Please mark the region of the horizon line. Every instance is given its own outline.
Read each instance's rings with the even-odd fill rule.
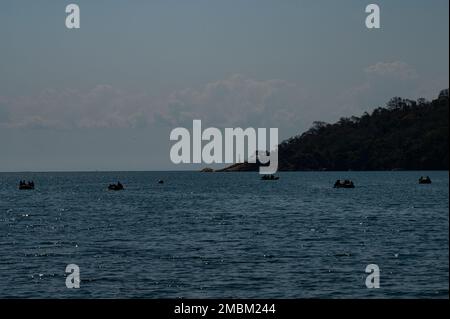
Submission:
[[[198,169],[193,170],[73,170],[35,171],[0,171],[0,174],[8,174],[31,173],[141,173],[162,172],[160,173],[169,172],[194,172],[205,173]],[[297,172],[418,172],[422,171],[439,172],[449,172],[449,170],[433,169],[417,169],[413,170],[280,170],[276,173]],[[211,173],[260,173],[257,171],[219,171],[215,170]]]

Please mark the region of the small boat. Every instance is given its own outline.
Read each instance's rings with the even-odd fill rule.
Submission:
[[[429,176],[424,177],[423,175],[421,178],[420,176],[419,183],[420,184],[431,184],[432,182]]]
[[[260,178],[263,180],[278,180],[279,178],[278,176],[274,176],[273,174],[269,175],[264,175]]]
[[[108,190],[117,191],[124,190],[124,186],[119,182],[116,184],[111,184],[108,186]]]
[[[163,180],[159,180],[158,183],[159,184],[164,184],[164,181]]]
[[[35,186],[33,181],[30,182],[20,181],[19,186],[19,190],[34,190]]]
[[[353,181],[349,180],[343,180],[345,181],[337,180],[334,185],[334,188],[355,188]]]

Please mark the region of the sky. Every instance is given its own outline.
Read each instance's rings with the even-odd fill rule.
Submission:
[[[192,128],[192,120],[200,119],[205,127],[279,127],[280,141],[305,131],[316,121],[333,122],[344,116],[360,115],[384,104],[393,96],[432,99],[449,86],[449,4],[448,0],[373,1],[381,7],[381,29],[367,29],[365,7],[372,2],[357,0],[189,0],[185,1],[163,0],[75,0],[71,1],[51,0],[30,1],[18,0],[1,0],[0,5],[0,171],[176,170],[195,168],[188,165],[176,166],[170,162],[170,131],[177,127]],[[81,29],[65,28],[65,7],[70,3],[78,3],[81,13]]]

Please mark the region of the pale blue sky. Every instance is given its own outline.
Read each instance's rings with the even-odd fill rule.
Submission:
[[[447,0],[375,1],[381,8],[381,30],[365,29],[365,7],[371,1],[208,0],[170,1],[106,0],[75,1],[81,8],[81,30],[65,29],[65,7],[71,1],[43,0],[37,1],[1,0],[0,5],[0,171],[43,170],[133,170],[174,169],[169,160],[169,132],[177,126],[190,124],[194,118],[201,118],[206,125],[235,126],[279,127],[282,138],[301,133],[315,120],[333,121],[342,116],[357,115],[381,105],[394,95],[432,98],[442,89],[448,87],[449,25]]]

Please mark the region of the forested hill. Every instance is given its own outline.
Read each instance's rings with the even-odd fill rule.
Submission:
[[[360,117],[343,118],[335,124],[329,124],[321,122],[315,122],[312,128],[301,135],[282,142],[279,147],[279,170],[394,170],[398,169],[407,170],[449,170],[449,93],[448,89],[441,91],[437,99],[430,102],[423,99],[416,101],[396,97],[389,101],[386,106],[375,109],[371,114],[366,113]],[[234,165],[230,171],[251,170],[256,169],[255,164]]]

